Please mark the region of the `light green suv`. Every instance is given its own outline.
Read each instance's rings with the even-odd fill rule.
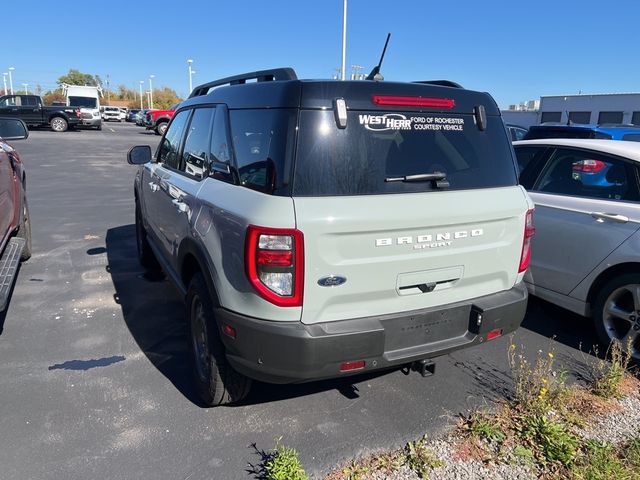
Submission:
[[[533,204],[519,183],[512,148],[496,103],[488,94],[466,90],[451,82],[299,81],[292,69],[275,69],[226,78],[197,87],[179,107],[153,159],[149,147],[134,147],[129,153],[129,163],[140,165],[135,182],[136,219],[139,258],[146,267],[161,266],[185,297],[195,380],[204,403],[215,405],[240,400],[248,393],[251,379],[277,383],[303,382],[408,366],[427,376],[434,369],[431,358],[487,341],[515,330],[523,320],[528,296],[521,280],[529,262]]]

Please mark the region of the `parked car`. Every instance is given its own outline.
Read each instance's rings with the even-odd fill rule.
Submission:
[[[229,77],[196,87],[188,100],[180,104],[153,158],[149,146],[133,147],[128,156],[129,163],[139,165],[134,184],[138,257],[144,267],[163,268],[185,299],[195,383],[204,404],[216,405],[240,400],[248,393],[252,379],[275,383],[298,383],[408,365],[426,376],[434,371],[433,357],[476,345],[516,330],[524,317],[528,295],[522,281],[527,266],[534,208],[524,189],[518,185],[513,151],[496,103],[488,94],[466,90],[452,83],[298,80],[293,69],[277,69]]]
[[[546,124],[531,126],[523,139],[528,140],[548,138],[578,138],[640,141],[640,127],[631,125],[598,125],[582,124],[562,125],[554,124],[550,125]]]
[[[144,110],[139,111],[136,117],[135,123],[139,126],[145,126],[146,117],[147,113],[151,110],[147,109],[142,109]]]
[[[117,107],[105,106],[102,115],[103,121],[115,121],[122,122],[122,114],[121,110]]]
[[[67,97],[68,106],[80,108],[82,121],[80,127],[92,128],[98,130],[102,130],[102,124],[100,100],[102,92],[101,87],[91,86],[65,85],[64,90]]]
[[[126,119],[127,122],[135,122],[137,117],[137,115],[140,111],[140,109],[130,109],[127,114]]]
[[[26,177],[24,165],[17,151],[6,142],[28,138],[29,133],[26,124],[22,120],[15,118],[0,118],[0,313],[6,309],[11,291],[18,269],[18,264],[31,257],[31,233],[30,220],[26,192]]]
[[[640,207],[640,146],[637,142],[581,139],[544,139],[513,143],[521,171],[520,182],[529,192],[536,205],[536,233],[532,245],[533,252],[530,267],[525,279],[532,294],[591,319],[603,344],[607,345],[613,340],[620,340],[624,347],[629,340],[634,358],[640,359]],[[596,175],[598,180],[591,179],[590,175]]]
[[[506,124],[506,127],[512,141],[523,140],[528,131],[528,129],[521,126],[510,124]]]
[[[53,131],[62,132],[81,123],[81,112],[79,108],[56,106],[45,107],[40,96],[34,95],[6,95],[0,97],[0,117],[5,117],[18,118],[22,120],[29,126],[50,126]]]
[[[147,112],[145,119],[145,125],[147,130],[153,130],[158,135],[163,135],[165,132],[170,121],[175,113],[178,103],[169,109],[159,110],[151,110]]]

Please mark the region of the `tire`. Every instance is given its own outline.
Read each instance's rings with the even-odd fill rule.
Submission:
[[[168,126],[168,122],[161,122],[156,126],[155,131],[156,134],[162,136],[166,131]]]
[[[136,238],[137,253],[140,264],[146,269],[155,271],[160,269],[160,266],[154,253],[149,244],[146,231],[143,224],[140,206],[138,201],[136,201],[135,214]]]
[[[250,390],[252,381],[232,368],[226,358],[214,312],[214,305],[202,274],[198,271],[192,278],[187,292],[186,303],[189,347],[193,364],[193,375],[195,384],[199,397],[206,406],[219,406],[239,402],[247,396]]]
[[[17,235],[17,237],[25,239],[26,242],[20,258],[21,261],[26,261],[31,257],[32,253],[32,241],[30,217],[28,205],[26,195],[26,193],[23,193],[22,202],[22,214]]]
[[[50,122],[51,129],[56,132],[65,132],[68,128],[68,124],[67,120],[62,117],[53,117]]]
[[[593,319],[595,328],[602,346],[608,349],[612,341],[618,340],[626,351],[627,341],[631,341],[631,355],[636,361],[640,359],[640,274],[630,273],[617,276],[604,285],[596,295],[593,307]]]

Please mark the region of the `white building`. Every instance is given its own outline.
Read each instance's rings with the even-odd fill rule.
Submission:
[[[640,125],[640,93],[611,93],[609,94],[585,94],[542,96],[539,103],[539,109],[534,111],[526,109],[507,110],[502,112],[505,122],[526,127],[537,124],[549,122],[591,124],[627,124]]]

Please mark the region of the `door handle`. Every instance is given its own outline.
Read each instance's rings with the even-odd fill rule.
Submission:
[[[611,213],[595,212],[591,212],[590,215],[595,218],[597,222],[602,223],[606,220],[612,221],[618,223],[626,223],[630,220],[627,216]]]
[[[174,199],[173,198],[172,203],[177,209],[180,213],[188,213],[190,209],[188,205],[180,200],[178,199]]]
[[[149,182],[149,186],[151,191],[153,192],[157,192],[159,189],[159,185],[154,182]]]

